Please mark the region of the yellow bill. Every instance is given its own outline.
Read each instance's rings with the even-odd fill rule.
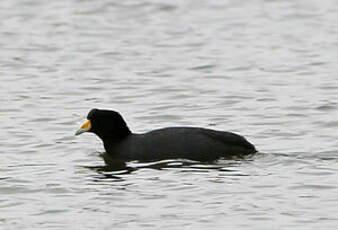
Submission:
[[[91,123],[89,119],[88,121],[87,121],[76,131],[75,135],[79,135],[85,132],[86,132],[90,131],[91,127]]]

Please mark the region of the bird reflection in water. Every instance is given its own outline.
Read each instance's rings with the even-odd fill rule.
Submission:
[[[224,158],[220,160],[208,162],[202,162],[183,159],[178,159],[155,161],[127,161],[115,158],[110,154],[104,152],[99,154],[104,161],[105,165],[97,166],[87,166],[84,168],[88,168],[97,172],[99,176],[95,178],[99,180],[105,179],[106,181],[107,179],[115,181],[123,181],[123,175],[127,175],[137,170],[148,168],[146,169],[150,169],[161,170],[171,168],[184,169],[186,173],[188,169],[192,172],[208,172],[211,170],[215,170],[223,172],[233,172],[237,170],[233,168],[240,165],[244,162],[251,161],[253,160],[252,156],[238,157],[234,157]]]

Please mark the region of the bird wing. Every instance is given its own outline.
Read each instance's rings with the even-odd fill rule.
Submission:
[[[205,129],[201,129],[201,133],[204,135],[209,137],[215,140],[217,140],[223,143],[234,144],[232,145],[242,146],[251,149],[255,149],[255,147],[243,137],[237,134],[229,132],[219,131]]]

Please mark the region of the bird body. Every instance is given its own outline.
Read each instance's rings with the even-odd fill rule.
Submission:
[[[219,131],[204,128],[192,127],[171,127],[154,130],[146,133],[139,134],[130,132],[121,116],[117,112],[111,111],[110,116],[108,110],[99,110],[95,109],[90,112],[88,118],[91,123],[91,131],[98,135],[102,139],[106,152],[116,159],[131,160],[138,160],[147,161],[169,159],[188,159],[200,161],[212,161],[223,157],[227,157],[251,154],[256,152],[255,147],[243,137],[235,133]]]

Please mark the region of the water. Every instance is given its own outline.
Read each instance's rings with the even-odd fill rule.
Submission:
[[[301,0],[269,1],[258,0],[246,1],[231,0],[223,1],[83,1],[17,1],[3,0],[0,4],[0,221],[1,229],[159,229],[325,229],[334,229],[338,223],[338,146],[337,142],[338,68],[338,31],[337,27],[338,3],[330,0],[316,1]],[[162,127],[177,125],[198,126],[241,133],[254,143],[261,153],[245,159],[222,160],[207,164],[178,160],[144,163],[128,161],[125,167],[106,165],[100,156],[104,150],[101,142],[94,135],[73,136],[92,107],[120,110],[133,132],[143,132]]]

